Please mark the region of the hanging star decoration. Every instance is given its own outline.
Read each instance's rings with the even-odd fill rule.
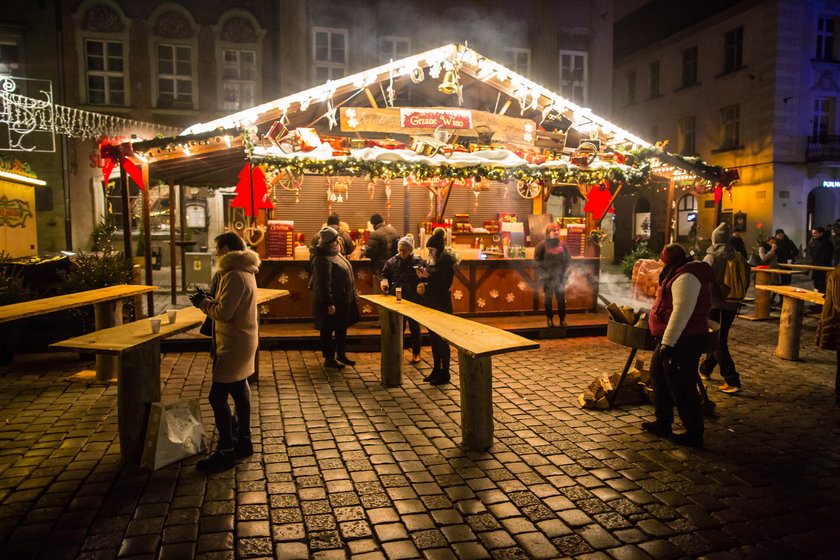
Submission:
[[[328,103],[328,110],[323,116],[327,118],[329,129],[331,130],[338,125],[337,120],[337,108],[332,107],[332,103],[331,99]]]

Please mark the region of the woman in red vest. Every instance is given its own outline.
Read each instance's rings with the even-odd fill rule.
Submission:
[[[658,436],[668,437],[677,444],[702,447],[704,430],[702,404],[697,385],[697,374],[700,357],[708,346],[708,318],[711,305],[711,289],[714,279],[714,271],[707,263],[689,260],[681,245],[671,244],[664,248],[660,256],[665,265],[659,279],[659,287],[649,319],[651,333],[659,342],[652,358],[651,373],[655,397],[655,421],[642,424],[643,429]],[[672,434],[673,410],[675,405],[686,433]]]

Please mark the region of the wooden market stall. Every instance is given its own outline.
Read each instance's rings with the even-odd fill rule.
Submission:
[[[270,306],[268,318],[301,321],[310,318],[309,263],[305,244],[333,212],[338,212],[360,245],[368,238],[364,227],[372,213],[381,213],[401,234],[414,233],[420,247],[436,225],[448,229],[448,240],[463,258],[453,289],[455,313],[465,315],[542,313],[542,292],[532,253],[548,223],[557,221],[573,256],[572,274],[566,293],[568,311],[593,311],[597,307],[600,243],[605,234],[599,225],[618,194],[646,182],[649,172],[647,159],[662,153],[648,143],[583,108],[463,46],[449,45],[324,84],[208,123],[195,124],[178,136],[133,144],[137,160],[151,176],[178,185],[237,186],[228,225],[253,245],[264,260],[258,279],[260,287],[289,289],[291,297]],[[373,293],[375,281],[369,261],[351,254],[360,293]],[[368,305],[362,313],[375,313]]]
[[[35,188],[47,184],[43,181],[38,179],[16,160],[8,165],[0,165],[0,253],[12,258],[33,256],[38,254],[37,241],[37,227],[35,197]]]

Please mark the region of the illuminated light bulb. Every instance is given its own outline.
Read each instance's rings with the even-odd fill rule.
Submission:
[[[226,134],[223,138],[227,146],[227,147],[231,147],[231,140],[229,136],[227,135]]]

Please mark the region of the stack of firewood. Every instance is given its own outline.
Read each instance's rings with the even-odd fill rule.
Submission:
[[[606,409],[610,408],[610,403],[614,406],[653,403],[653,392],[651,387],[650,372],[644,368],[644,360],[640,359],[635,361],[635,366],[630,369],[620,387],[615,389],[621,376],[621,371],[617,371],[607,375],[596,377],[578,398],[579,407],[583,408]]]

